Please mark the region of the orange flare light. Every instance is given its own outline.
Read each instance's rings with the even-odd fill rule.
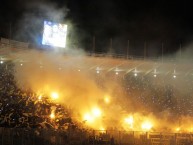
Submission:
[[[86,113],[83,118],[84,120],[89,122],[93,122],[93,117],[88,113]]]
[[[141,127],[144,131],[148,131],[151,130],[151,129],[153,126],[151,122],[147,121],[143,123],[142,123]]]
[[[92,111],[93,116],[96,117],[100,117],[101,115],[101,110],[98,108],[93,108]]]
[[[180,127],[177,127],[176,130],[178,132],[181,130]]]
[[[133,125],[134,121],[133,116],[128,116],[130,117],[125,118],[125,123],[126,123],[131,127],[129,128],[133,128]]]
[[[52,92],[51,94],[51,98],[54,100],[58,99],[59,97],[58,93],[56,92]]]
[[[41,101],[42,99],[42,95],[39,95],[38,100]]]
[[[107,94],[105,97],[104,95],[104,101],[106,104],[110,103],[110,98]]]
[[[53,111],[50,115],[50,118],[53,119],[55,118],[55,115]]]
[[[99,129],[101,133],[105,133],[105,128],[104,127],[100,127]]]

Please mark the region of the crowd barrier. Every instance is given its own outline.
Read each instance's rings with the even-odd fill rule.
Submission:
[[[39,130],[37,129],[14,128],[0,128],[0,145],[192,145],[193,143],[193,134],[189,133],[165,133],[151,132],[125,131],[105,130],[107,131],[101,130],[84,131],[82,130],[72,130],[64,132],[65,131],[60,131],[44,129]]]

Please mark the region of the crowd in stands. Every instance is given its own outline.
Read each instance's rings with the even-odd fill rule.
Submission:
[[[76,126],[72,120],[70,115],[70,111],[62,105],[53,103],[49,100],[47,96],[42,96],[41,101],[37,100],[37,94],[28,89],[29,90],[22,90],[16,86],[16,83],[14,77],[14,64],[10,61],[8,61],[0,64],[0,127],[18,127],[35,128],[40,127],[45,128],[66,128]],[[132,101],[132,108],[136,110],[145,108],[150,111],[153,111],[155,114],[167,110],[174,116],[188,115],[191,116],[193,115],[193,102],[192,98],[193,90],[193,83],[190,79],[185,77],[179,78],[173,78],[169,76],[160,75],[155,77],[151,74],[143,75],[145,74],[138,74],[136,77],[132,72],[125,75],[109,75],[115,79],[119,79],[119,82],[122,87],[124,92],[122,92],[131,103]],[[107,77],[100,77],[97,73],[97,82],[100,84],[98,85],[103,87],[103,83]],[[57,117],[54,122],[50,117],[52,107],[56,108],[55,112]],[[114,95],[119,97],[119,90],[114,89]],[[184,84],[189,87],[184,88]]]
[[[192,117],[193,115],[193,87],[193,81],[190,74],[190,76],[183,74],[174,77],[173,75],[169,74],[159,74],[155,75],[152,73],[145,74],[143,72],[136,74],[132,72],[125,74],[125,72],[117,74],[114,71],[106,73],[106,77],[102,77],[98,73],[96,79],[100,87],[103,83],[108,79],[119,84],[117,85],[122,87],[115,87],[113,94],[118,98],[120,98],[120,91],[123,96],[130,102],[129,106],[130,111],[137,112],[143,110],[149,112],[153,112],[155,115],[165,111],[169,112],[173,118],[174,117],[178,118],[181,116],[188,116]],[[105,73],[104,71],[100,74]],[[104,86],[102,85],[102,89]]]
[[[193,84],[192,80],[190,78],[186,78],[183,76],[176,78],[170,75],[167,76],[163,75],[159,75],[155,77],[151,74],[144,76],[143,74],[138,76],[135,76],[132,74],[125,76],[125,80],[124,83],[127,94],[129,94],[130,98],[137,104],[141,104],[150,111],[156,113],[154,114],[158,114],[166,110],[170,112],[172,116],[178,117],[181,116],[193,116],[193,111],[192,113],[193,105],[193,98],[192,100],[193,87],[192,89]]]
[[[81,140],[83,145],[88,143],[91,144],[114,144],[114,139],[109,136],[107,140],[101,137],[108,134],[101,134],[97,140],[95,136],[89,136],[88,134],[89,130],[80,129],[80,124],[74,122],[71,117],[71,113],[69,109],[62,105],[54,103],[48,99],[48,96],[41,96],[41,100],[36,99],[38,98],[36,93],[29,89],[21,89],[17,87],[16,82],[14,76],[14,65],[11,61],[7,61],[0,64],[0,128],[10,128],[41,129],[51,129],[59,131],[64,131],[70,129],[76,129],[76,139],[73,139],[73,134],[70,135],[72,139],[67,139],[66,134],[62,134],[59,141],[62,143],[61,139],[64,139],[66,143],[69,140],[74,141]],[[104,88],[103,83],[110,77],[111,80],[115,79],[116,83],[120,83],[121,88],[114,89],[114,97],[120,98],[120,91],[124,91],[122,93],[128,100],[128,102],[132,102],[130,109],[132,108],[137,112],[144,108],[156,114],[165,110],[169,111],[172,115],[178,117],[182,115],[193,116],[193,101],[192,97],[193,91],[193,82],[190,78],[186,77],[178,78],[173,78],[170,76],[156,76],[156,77],[151,74],[146,75],[142,74],[135,75],[131,72],[126,75],[112,75],[107,74],[105,77],[101,77],[98,73],[97,75],[97,82],[100,88]],[[56,117],[53,121],[50,116],[53,106],[55,109],[55,115]],[[20,140],[18,136],[18,141]],[[85,135],[88,135],[86,138]]]
[[[9,62],[5,62],[1,64],[0,65],[0,119],[0,127],[23,128],[23,127],[28,128],[54,128],[52,129],[66,128],[66,129],[70,126],[75,126],[70,117],[70,113],[67,108],[65,108],[59,104],[52,103],[48,98],[47,96],[42,96],[41,100],[37,100],[37,94],[36,94],[30,90],[22,90],[17,87],[16,84],[13,74],[14,72],[14,67],[13,63]],[[54,121],[50,118],[51,110],[52,106],[56,108],[55,111],[57,117]]]

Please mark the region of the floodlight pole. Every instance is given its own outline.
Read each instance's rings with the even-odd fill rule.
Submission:
[[[93,46],[92,53],[95,54],[95,36],[93,36]]]
[[[163,55],[164,43],[162,41],[162,64],[163,62]]]
[[[180,58],[181,60],[181,56],[182,52],[181,53],[182,46],[180,42]]]
[[[12,33],[12,25],[10,21],[9,26],[9,37],[10,41],[11,39],[12,35],[11,37]]]
[[[128,60],[129,54],[129,43],[130,43],[128,39],[127,46],[127,50],[126,57]]]
[[[146,40],[144,43],[144,60],[146,57]]]
[[[111,52],[112,53],[112,47],[113,43],[112,45],[113,41],[111,37],[110,40],[110,51],[109,49],[110,52],[109,52],[112,56]]]

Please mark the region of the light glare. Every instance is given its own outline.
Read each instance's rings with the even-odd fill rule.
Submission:
[[[94,108],[92,111],[93,115],[96,117],[97,117],[101,116],[101,112],[99,108]]]
[[[143,123],[142,122],[141,128],[145,131],[149,131],[153,126],[151,122],[147,121]]]
[[[40,100],[41,102],[42,96],[41,94],[38,98],[39,102]]]
[[[104,102],[108,104],[109,102],[110,104],[110,99],[108,95],[104,97]]]
[[[128,118],[125,118],[125,122],[131,125],[132,123],[133,125],[134,119],[133,121],[133,116],[129,116]]]
[[[125,118],[125,123],[127,123],[131,129],[132,127],[133,129],[133,125],[134,121],[133,116],[128,116],[130,117]]]
[[[54,92],[51,93],[51,98],[54,99],[54,100],[59,98],[59,97],[58,93]]]
[[[53,111],[52,112],[50,115],[50,118],[53,119],[55,118],[55,115]]]
[[[88,113],[86,113],[83,118],[85,120],[83,121],[93,122],[93,117]]]
[[[104,127],[100,127],[99,129],[101,133],[105,133],[105,128]]]
[[[65,48],[66,47],[66,43],[67,29],[67,25],[58,23],[56,23],[48,21],[44,21],[44,27],[43,36],[42,43],[43,45],[47,45],[59,47]]]
[[[177,132],[180,131],[180,127],[177,127],[176,130]]]

